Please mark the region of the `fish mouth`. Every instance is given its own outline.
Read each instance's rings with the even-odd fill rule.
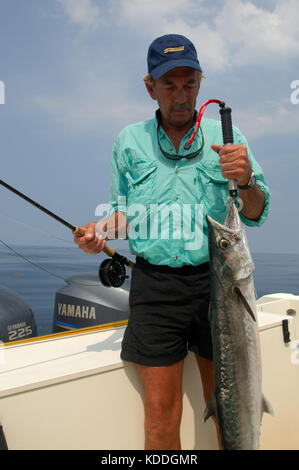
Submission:
[[[209,224],[216,230],[223,230],[229,233],[229,234],[233,234],[237,235],[241,233],[242,232],[242,228],[238,209],[235,204],[231,204],[229,208],[225,219],[223,223],[222,224],[213,219],[207,214],[206,216]]]
[[[209,230],[213,231],[212,239],[217,248],[221,251],[222,260],[225,260],[226,265],[229,266],[232,273],[232,277],[234,281],[239,281],[248,277],[254,270],[254,264],[250,253],[248,249],[246,237],[244,238],[242,227],[238,225],[234,228],[229,227],[226,223],[228,219],[222,224],[216,221],[208,215],[205,215],[210,225]],[[235,257],[231,252],[232,245],[227,248],[223,249],[218,245],[223,238],[230,243],[237,243],[243,240],[244,248],[246,251],[246,256],[243,257],[242,264],[236,264],[235,259],[239,259],[239,257]]]
[[[206,215],[206,217],[211,226],[215,228],[216,229],[224,231],[230,233],[231,235],[235,235],[240,232],[239,228],[238,230],[231,228],[224,223],[222,224],[219,222],[210,217],[211,216]]]

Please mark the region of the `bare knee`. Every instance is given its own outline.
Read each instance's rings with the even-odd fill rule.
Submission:
[[[182,412],[182,402],[181,397],[177,397],[176,400],[172,400],[168,402],[165,400],[145,401],[145,429],[147,448],[162,449],[178,449],[180,446],[180,427]]]
[[[146,441],[146,449],[180,449],[180,427],[182,412],[182,395],[181,384],[183,365],[179,363],[172,366],[156,368],[149,368],[139,367],[139,374],[144,386],[145,429]]]
[[[181,394],[171,398],[157,397],[153,397],[149,399],[145,399],[145,415],[148,422],[154,427],[160,426],[169,427],[169,428],[179,426],[180,424],[182,412],[182,398]]]

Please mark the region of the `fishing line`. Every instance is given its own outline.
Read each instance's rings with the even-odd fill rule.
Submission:
[[[72,231],[72,233],[78,237],[83,237],[85,234],[85,230],[82,230],[79,226],[75,226],[71,224],[56,214],[40,204],[35,201],[26,195],[2,180],[0,180],[0,184],[10,191],[14,193],[19,197],[25,200],[32,205],[65,226]],[[105,245],[102,251],[108,256],[112,258],[112,262],[115,260],[122,263],[127,266],[131,269],[133,269],[134,263],[125,257],[120,255],[113,249],[107,245]]]
[[[11,247],[2,240],[0,238],[0,242],[17,256],[24,260],[35,267],[57,278],[62,280],[66,283],[68,283],[68,281],[64,278],[55,273],[52,272],[32,261],[25,256],[19,253],[18,251]],[[89,285],[94,286],[94,283],[89,284],[84,281],[81,282],[79,278],[74,281],[75,280],[71,281],[77,283],[75,284]],[[105,282],[106,277],[107,279],[107,274],[103,274],[106,272],[104,270],[104,273],[102,273],[102,277],[104,276],[103,282],[104,281]],[[116,269],[114,267],[114,270],[112,270],[111,276],[116,275],[112,272]],[[106,280],[107,284],[112,282],[108,280]],[[103,267],[102,270],[103,272]]]
[[[16,255],[23,259],[32,265],[45,272],[53,276],[63,280],[65,283],[65,279],[62,277],[50,271],[35,263],[23,255],[18,252],[14,249],[8,245],[2,240],[0,238],[0,242],[4,245]]]
[[[53,234],[49,234],[49,233],[36,227],[32,225],[30,225],[24,222],[7,215],[8,214],[3,214],[1,211],[0,215],[5,217],[19,224],[31,229],[32,230],[37,231],[46,235],[48,236],[46,237],[57,239],[57,240],[66,242],[73,245],[73,242],[69,240],[61,238]]]

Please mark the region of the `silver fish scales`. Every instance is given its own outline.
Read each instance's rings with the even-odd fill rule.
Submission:
[[[214,395],[209,402],[205,414],[205,420],[212,415],[216,416],[219,426],[223,449],[228,450],[255,450],[259,449],[261,419],[264,411],[273,414],[271,406],[262,395],[261,357],[255,303],[255,292],[252,274],[254,270],[254,264],[249,250],[245,232],[242,226],[237,207],[233,202],[229,207],[228,214],[223,225],[208,217],[211,282],[210,320],[213,342],[213,354],[215,381],[215,388]]]

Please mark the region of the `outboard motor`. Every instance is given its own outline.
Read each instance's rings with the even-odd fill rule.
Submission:
[[[38,336],[35,319],[32,311],[28,305],[14,292],[4,287],[0,286],[0,340],[5,343],[6,343]]]
[[[63,287],[56,293],[54,310],[53,333],[111,323],[127,320],[129,313],[129,295],[130,281],[125,278],[121,287],[109,288],[100,281],[98,276],[89,274],[76,275],[66,279],[67,286]]]

